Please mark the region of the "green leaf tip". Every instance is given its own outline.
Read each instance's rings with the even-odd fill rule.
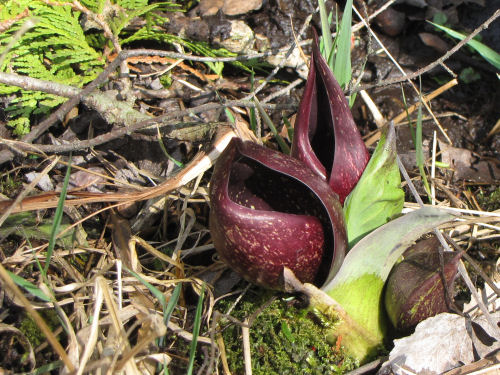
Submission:
[[[394,125],[391,123],[382,133],[380,140],[357,185],[345,201],[344,208],[349,247],[351,248],[360,240],[369,233],[387,222],[401,213],[404,201],[404,192],[401,187],[401,179],[396,157],[397,156]]]

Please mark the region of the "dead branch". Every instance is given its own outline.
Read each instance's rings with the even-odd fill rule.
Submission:
[[[382,86],[386,86],[414,79],[429,71],[439,65],[443,63],[484,29],[488,28],[490,24],[500,16],[500,9],[499,9],[490,17],[465,38],[458,43],[441,57],[428,65],[412,73],[389,79],[374,84],[362,85],[352,90],[350,94],[364,90]]]

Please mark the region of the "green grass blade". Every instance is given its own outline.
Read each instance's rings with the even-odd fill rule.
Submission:
[[[253,133],[257,135],[257,120],[254,106],[248,109],[250,113],[249,115],[250,129],[251,129]],[[255,84],[255,74],[253,68],[250,77],[251,86],[251,90],[252,94],[254,92]]]
[[[229,122],[234,125],[236,121],[233,115],[229,109],[227,108],[225,108],[225,113],[228,118]]]
[[[417,114],[416,133],[415,137],[416,157],[416,162],[427,194],[430,200],[431,198],[431,193],[428,181],[426,175],[424,167],[423,145],[422,138],[422,105],[418,106]]]
[[[287,154],[288,156],[290,153],[290,148],[283,138],[278,132],[275,126],[270,118],[267,114],[262,106],[256,97],[254,97],[254,101],[258,110],[262,117],[264,121],[268,126],[275,137],[283,153]]]
[[[28,374],[32,375],[42,375],[51,373],[51,371],[56,370],[62,367],[63,367],[64,363],[61,361],[54,361],[56,362],[49,363],[45,365],[40,366],[39,368],[35,369]]]
[[[47,249],[46,260],[43,272],[46,276],[50,263],[52,254],[56,243],[56,239],[59,228],[63,215],[63,209],[70,177],[71,169],[71,161],[72,157],[70,153],[68,162],[68,166],[61,191],[60,196],[54,217],[54,220],[49,241],[49,244]]]
[[[333,40],[331,34],[330,28],[330,24],[326,10],[325,1],[323,0],[318,0],[319,9],[320,13],[321,26],[322,36],[321,38],[323,43],[323,56],[328,60],[332,53],[333,47]]]
[[[290,122],[286,116],[282,116],[283,122],[286,127],[289,140],[291,141],[289,142],[293,142],[294,130],[294,129]]]
[[[9,271],[7,271],[12,280],[19,286],[24,289],[29,293],[34,296],[46,302],[50,302],[51,298],[48,296],[40,289],[35,285],[27,280]]]
[[[162,151],[167,158],[168,159],[174,163],[177,167],[183,168],[184,166],[185,165],[181,162],[177,160],[169,154],[163,141],[162,138],[158,124],[157,125],[157,137],[158,143]]]
[[[181,282],[177,284],[171,296],[164,312],[164,321],[167,326],[171,316],[174,309],[177,304],[180,294],[182,286]]]
[[[405,110],[407,119],[409,125],[410,131],[414,144],[416,144],[416,141],[414,128],[413,123],[411,119],[410,114],[408,110],[408,107],[404,90],[402,86],[401,87],[402,93],[402,97]]]
[[[168,303],[166,307],[163,312],[164,316],[164,320],[165,326],[168,326],[168,323],[176,305],[178,301],[182,287],[182,283],[178,283],[173,291]],[[159,343],[160,347],[163,346],[164,337],[160,337]]]
[[[469,46],[479,53],[482,57],[496,68],[500,70],[500,54],[484,44],[476,40],[473,39],[466,43]],[[427,21],[437,28],[443,31],[452,37],[461,40],[466,39],[466,35],[446,27],[429,21]]]
[[[351,80],[351,57],[350,53],[351,43],[351,34],[352,12],[352,0],[347,0],[342,18],[339,32],[336,39],[337,51],[335,59],[335,66],[333,71],[336,78],[342,88],[345,89]]]
[[[147,281],[143,279],[140,275],[126,267],[123,268],[138,280],[145,286],[148,288],[148,289],[154,296],[159,302],[162,307],[162,310],[165,311],[166,309],[167,304],[166,299],[162,292],[158,290],[158,289]]]
[[[193,331],[192,335],[193,335],[192,341],[190,347],[188,368],[187,371],[187,375],[192,375],[193,370],[197,344],[198,337],[201,324],[201,316],[203,308],[203,304],[205,288],[205,284],[203,284],[198,302],[196,309],[194,322]]]

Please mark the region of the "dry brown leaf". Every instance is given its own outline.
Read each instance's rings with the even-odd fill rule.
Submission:
[[[410,372],[416,374],[438,374],[475,361],[474,349],[481,358],[500,348],[500,340],[494,338],[490,328],[483,316],[472,322],[470,332],[464,317],[455,314],[443,313],[426,320],[417,325],[415,333],[405,338],[394,340],[395,347],[390,353],[388,361],[384,363],[382,369],[377,373],[380,375],[392,373],[398,375],[408,374]],[[496,321],[500,321],[500,311],[492,315]],[[477,345],[479,340],[482,345]]]

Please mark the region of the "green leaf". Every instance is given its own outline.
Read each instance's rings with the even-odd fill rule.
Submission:
[[[19,213],[11,214],[6,220],[0,229],[0,237],[6,237],[13,234],[24,238],[28,240],[34,239],[41,240],[50,240],[53,222],[51,218],[38,219],[35,212],[23,212]],[[74,228],[67,231],[64,235],[57,238],[57,244],[67,249],[72,248],[75,240],[83,239],[87,236],[84,231],[79,232]],[[63,217],[63,223],[61,223],[59,227],[61,231],[66,230],[70,225]]]
[[[366,345],[359,341],[359,337],[347,336],[343,338],[343,344],[357,359],[364,360],[376,350],[377,345],[382,345],[385,336],[387,320],[383,307],[382,292],[390,271],[403,252],[421,236],[437,226],[453,219],[454,215],[433,207],[425,207],[396,219],[377,229],[365,237],[346,255],[343,265],[333,280],[321,289],[343,307],[350,320],[347,324],[354,327],[361,327]],[[350,327],[340,327],[341,332],[348,332]],[[350,342],[345,340],[356,341],[349,350]]]
[[[12,280],[19,286],[26,290],[27,292],[36,297],[46,302],[50,302],[51,301],[50,297],[45,294],[44,292],[32,283],[17,275],[9,271],[7,271]]]
[[[351,40],[352,7],[353,0],[347,0],[342,17],[340,28],[336,41],[337,51],[335,59],[334,75],[342,88],[345,89],[349,83],[351,78],[351,56],[350,56]]]
[[[328,17],[324,0],[318,0],[318,4],[320,13],[321,26],[322,34],[321,41],[323,45],[323,55],[328,62],[329,58],[333,51],[333,42],[330,27],[330,23]]]
[[[203,307],[203,303],[205,290],[205,284],[203,284],[201,290],[196,309],[192,335],[193,335],[192,341],[190,346],[188,367],[186,373],[187,375],[191,375],[193,371],[197,344],[201,323],[201,319]]]
[[[344,207],[349,247],[353,247],[356,243],[373,230],[386,223],[392,218],[401,213],[404,201],[404,193],[401,187],[401,179],[396,159],[396,150],[394,126],[390,125],[382,134],[381,138],[372,156],[355,188],[347,198]]]
[[[70,153],[68,162],[68,166],[66,172],[58,203],[54,217],[50,235],[49,242],[46,254],[46,259],[44,268],[43,273],[46,275],[50,264],[52,255],[56,242],[56,238],[59,231],[61,222],[63,217],[64,209],[64,204],[66,197],[67,189],[71,173],[71,161],[72,157]]]
[[[476,40],[472,39],[466,44],[468,45],[479,53],[482,57],[496,68],[500,70],[500,54],[484,44]],[[467,36],[454,30],[453,30],[441,25],[435,24],[437,23],[429,22],[437,28],[445,32],[452,37],[457,39],[462,40]]]

